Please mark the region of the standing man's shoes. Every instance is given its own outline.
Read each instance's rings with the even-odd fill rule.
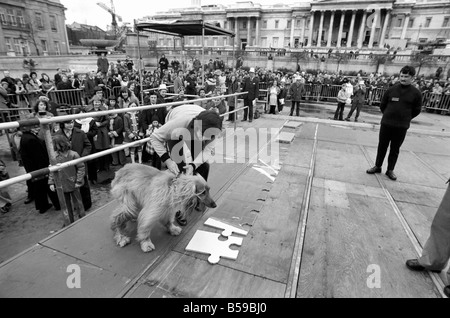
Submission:
[[[348,118],[345,118],[345,121],[350,121],[350,118],[346,117]]]
[[[448,286],[444,287],[443,291],[445,295],[449,298],[450,298],[450,285],[446,285]]]
[[[417,271],[423,271],[428,270],[418,262],[418,259],[411,259],[406,261],[406,265],[410,270]],[[439,270],[431,270],[431,272],[438,273],[442,272]]]
[[[28,198],[23,202],[26,204],[28,204],[34,201],[32,198]]]
[[[244,122],[248,120],[247,119],[243,119],[240,121]]]
[[[387,169],[386,174],[390,179],[394,181],[397,180],[397,176],[394,174],[393,170],[388,170]]]
[[[380,173],[382,172],[381,167],[379,167],[375,166],[371,168],[366,171],[366,173],[371,174]]]

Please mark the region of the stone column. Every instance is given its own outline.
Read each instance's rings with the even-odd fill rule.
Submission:
[[[405,18],[402,31],[401,36],[400,40],[401,39],[405,39],[407,28],[407,27],[409,23],[410,18],[410,14],[408,12],[405,16]]]
[[[307,47],[311,47],[312,41],[313,28],[314,20],[314,13],[316,12],[312,11],[311,12],[310,24],[309,29],[309,35]]]
[[[302,19],[302,24],[301,37],[300,41],[303,45],[304,41],[305,30],[306,24],[306,16],[303,16]]]
[[[294,36],[295,22],[295,18],[297,17],[293,16],[292,15],[291,23],[291,27],[290,40],[290,44],[291,48],[294,47]]]
[[[247,26],[247,46],[251,46],[251,19],[252,18],[248,17]]]
[[[368,11],[363,11],[363,16],[361,22],[360,28],[359,30],[358,41],[357,45],[358,49],[361,49],[363,45],[363,41],[365,30],[365,25]]]
[[[379,43],[380,43],[380,48],[384,46],[385,37],[387,29],[387,27],[389,23],[391,12],[390,8],[389,10],[387,10],[385,18]]]
[[[320,47],[321,47],[322,36],[323,28],[323,23],[325,11],[320,11],[321,15],[320,17],[319,30],[317,41],[317,46]]]
[[[331,13],[329,29],[328,34],[327,47],[331,47],[332,36],[334,20],[335,10],[332,10]]]
[[[341,46],[342,34],[343,30],[343,26],[345,18],[345,10],[342,10],[341,12],[341,16],[339,30],[338,37],[337,48],[340,48]]]
[[[256,18],[256,31],[255,40],[255,44],[258,48],[260,45],[260,19]]]
[[[373,46],[374,39],[375,37],[376,25],[378,18],[380,12],[379,9],[375,9],[374,18],[372,22],[371,31],[369,41],[368,48],[372,48]]]
[[[352,10],[352,16],[350,26],[349,33],[347,39],[347,48],[350,48],[352,45],[352,40],[354,31],[354,27],[356,12],[356,10]]]

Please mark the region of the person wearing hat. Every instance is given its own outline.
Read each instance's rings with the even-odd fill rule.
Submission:
[[[244,116],[242,121],[247,121],[252,122],[254,113],[253,114],[253,109],[256,103],[256,100],[259,96],[259,81],[258,77],[255,77],[255,70],[252,66],[249,71],[249,76],[244,79],[243,87],[242,91],[247,93],[247,95],[244,95],[244,106],[249,106],[244,111]]]
[[[352,106],[350,111],[345,119],[346,121],[350,121],[352,115],[356,108],[355,122],[357,122],[360,114],[360,111],[365,102],[366,88],[364,81],[361,80],[355,87],[354,90],[354,97],[352,102]]]
[[[158,88],[157,96],[158,102],[159,103],[163,103],[167,102],[165,100],[167,91],[167,87],[166,84],[160,84]]]

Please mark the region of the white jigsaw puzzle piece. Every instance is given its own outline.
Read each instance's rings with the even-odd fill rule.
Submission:
[[[238,256],[239,250],[231,250],[229,247],[232,245],[236,245],[241,246],[244,239],[240,238],[231,236],[225,241],[220,241],[219,237],[221,234],[197,230],[193,237],[189,243],[186,247],[186,251],[196,252],[206,254],[211,254],[207,261],[212,264],[216,264],[220,261],[220,257],[227,258],[227,259],[236,260]]]
[[[204,224],[208,226],[225,230],[221,233],[223,237],[228,237],[232,235],[232,233],[234,233],[239,234],[245,236],[249,233],[245,230],[225,223],[217,220],[213,218],[208,218]]]

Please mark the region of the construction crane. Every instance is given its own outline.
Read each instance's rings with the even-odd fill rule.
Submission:
[[[111,7],[109,7],[105,4],[101,2],[98,2],[97,5],[98,5],[102,8],[108,12],[112,15],[112,25],[111,23],[112,28],[111,29],[115,37],[116,35],[117,37],[118,26],[116,18],[120,21],[118,22],[122,22],[122,17],[116,14],[114,5],[113,0],[111,0]]]

